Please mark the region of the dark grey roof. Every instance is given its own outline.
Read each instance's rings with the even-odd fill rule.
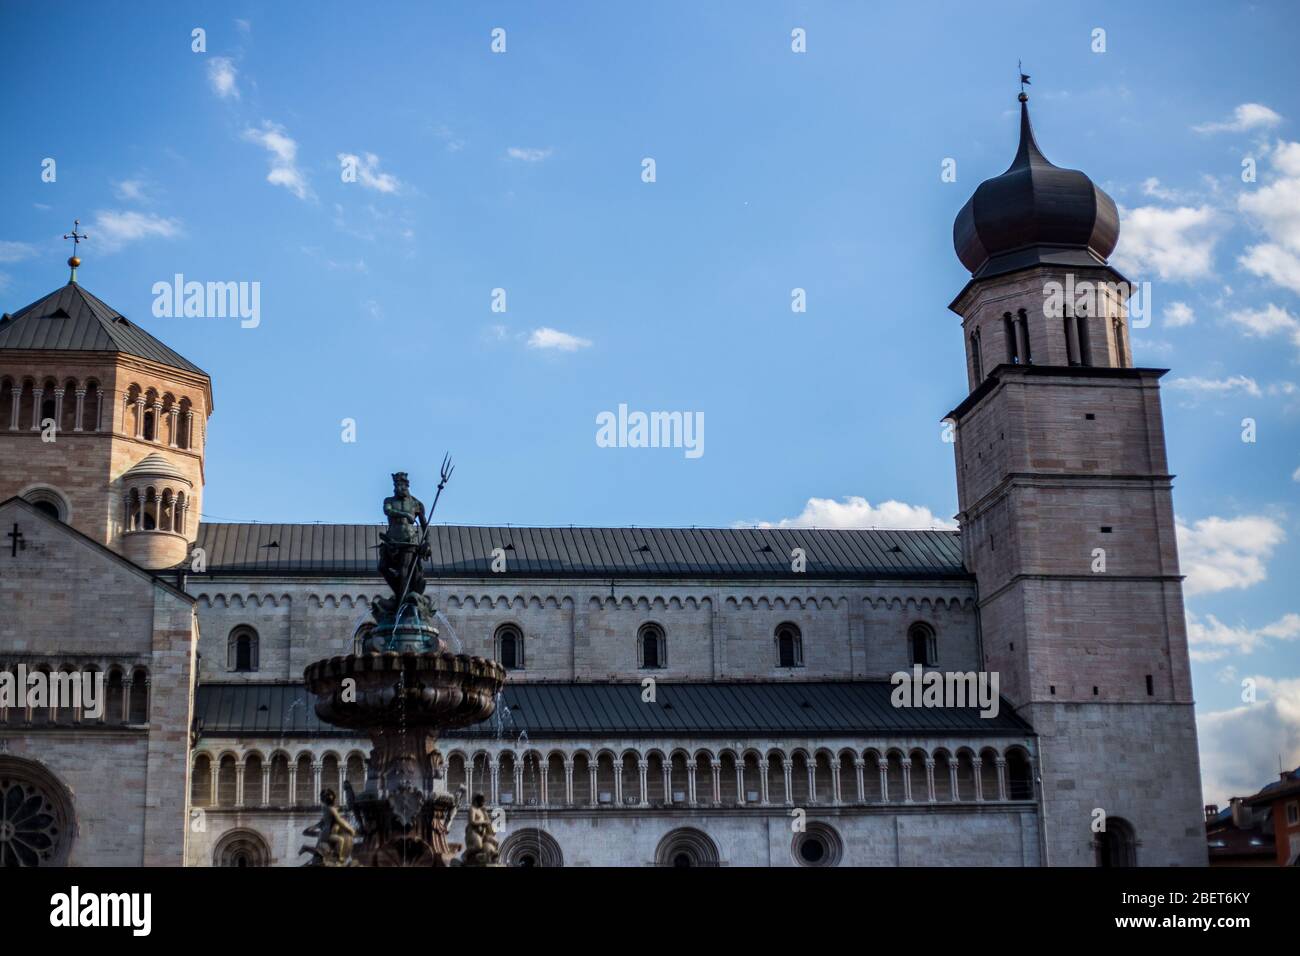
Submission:
[[[730,682],[657,683],[655,704],[643,703],[640,683],[507,683],[494,718],[476,726],[442,734],[448,740],[499,736],[514,741],[522,732],[531,737],[739,735],[769,734],[822,736],[843,735],[922,735],[1023,736],[1033,732],[1004,700],[996,717],[982,718],[975,708],[894,708],[889,700],[893,687],[886,681],[821,682]],[[319,722],[307,692],[300,684],[239,684],[203,684],[199,687],[195,712],[206,736],[358,736]]]
[[[506,553],[506,577],[533,576],[620,577],[690,576],[810,579],[880,577],[910,578],[965,577],[957,532],[933,531],[508,527],[435,525],[430,530],[433,577],[479,577],[491,575],[492,551],[501,547]],[[340,574],[375,575],[379,525],[201,523],[196,544],[206,552],[208,573],[229,575]],[[792,572],[791,551],[802,547],[808,563],[805,574]]]
[[[960,211],[954,223],[954,244],[959,258],[976,279],[1001,274],[1038,264],[1102,266],[1117,244],[1119,233],[1119,215],[1114,201],[1084,173],[1055,166],[1041,153],[1033,133],[1026,100],[1022,93],[1020,139],[1017,153],[1010,167],[1003,174],[983,182]]]
[[[16,312],[8,319],[0,322],[0,349],[25,349],[122,352],[202,375],[207,374],[76,283],[71,282]]]

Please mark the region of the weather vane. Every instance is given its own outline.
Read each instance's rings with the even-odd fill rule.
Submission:
[[[66,261],[71,270],[70,282],[76,283],[76,269],[82,263],[77,254],[77,248],[80,242],[89,237],[85,234],[78,233],[79,219],[74,219],[74,228],[72,232],[63,236],[63,240],[72,239],[74,242],[74,254]]]
[[[1025,89],[1024,89],[1026,85],[1030,85],[1030,75],[1024,73],[1022,61],[1018,61],[1019,80],[1021,89],[1020,92],[1020,96],[1022,99],[1026,98]]]

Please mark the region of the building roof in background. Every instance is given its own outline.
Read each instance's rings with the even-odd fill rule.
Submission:
[[[502,548],[507,563],[504,576],[789,578],[793,580],[859,578],[967,578],[957,532],[933,531],[530,527],[433,525],[429,532],[433,578],[490,576],[494,549]],[[203,523],[199,526],[197,545],[205,550],[208,574],[237,575],[375,575],[380,525]],[[805,572],[793,572],[791,552],[803,548],[807,563]]]
[[[201,375],[208,374],[174,351],[75,282],[69,283],[0,321],[0,349],[56,350],[125,353]]]
[[[507,683],[493,718],[477,726],[441,734],[445,740],[501,737],[513,741],[525,733],[532,739],[555,737],[744,735],[819,736],[881,735],[1028,736],[1033,730],[1004,701],[996,717],[982,718],[976,708],[895,708],[889,700],[893,687],[886,681],[820,682],[658,682],[655,703],[643,703],[641,683]],[[358,736],[357,732],[326,725],[317,718],[312,700],[302,685],[258,683],[202,684],[198,690],[195,714],[204,736]]]

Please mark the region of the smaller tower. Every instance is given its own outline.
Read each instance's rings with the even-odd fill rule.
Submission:
[[[66,285],[0,319],[0,461],[0,501],[18,495],[144,567],[156,570],[180,564],[196,537],[203,490],[205,424],[213,408],[210,376],[82,287],[76,279],[81,260],[75,254],[67,260],[72,273]],[[67,237],[78,243],[86,237],[75,228]]]

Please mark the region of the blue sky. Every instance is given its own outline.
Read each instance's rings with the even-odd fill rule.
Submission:
[[[1300,759],[1300,513],[1300,104],[1294,4],[656,4],[423,4],[285,3],[43,5],[0,4],[6,149],[0,152],[0,301],[11,312],[66,280],[64,231],[83,220],[83,284],[208,371],[214,382],[204,510],[216,520],[373,521],[390,470],[406,469],[426,497],[446,448],[459,464],[440,516],[455,522],[712,525],[783,520],[824,525],[923,525],[950,520],[956,506],[951,445],[941,442],[939,420],[966,392],[959,321],[945,307],[967,279],[951,248],[951,220],[979,181],[1004,170],[1015,150],[1016,60],[1033,76],[1031,108],[1040,145],[1055,163],[1086,170],[1121,204],[1124,224],[1116,261],[1131,279],[1151,282],[1155,322],[1133,336],[1138,364],[1166,367],[1165,414],[1191,620],[1208,800],[1252,789]],[[152,286],[181,272],[190,280],[260,282],[260,325],[215,318],[154,318]],[[598,448],[595,415],[619,407],[704,413],[706,450]],[[343,182],[341,155],[357,157],[357,181]],[[806,289],[807,312],[791,312],[791,289]],[[791,52],[793,28],[806,29],[807,53]],[[1241,702],[1244,678],[1256,679],[1257,702]],[[957,182],[940,180],[944,159],[956,159]],[[356,442],[342,441],[342,419],[356,420]],[[1257,441],[1241,441],[1245,417],[1256,420]],[[492,29],[505,30],[505,53],[492,53]],[[492,312],[493,289],[505,289],[506,312]],[[1255,160],[1256,181],[1242,182],[1242,159]],[[644,158],[655,160],[656,182],[641,181]],[[192,50],[194,27],[206,30],[206,51]],[[55,159],[56,181],[42,181],[43,159]]]

